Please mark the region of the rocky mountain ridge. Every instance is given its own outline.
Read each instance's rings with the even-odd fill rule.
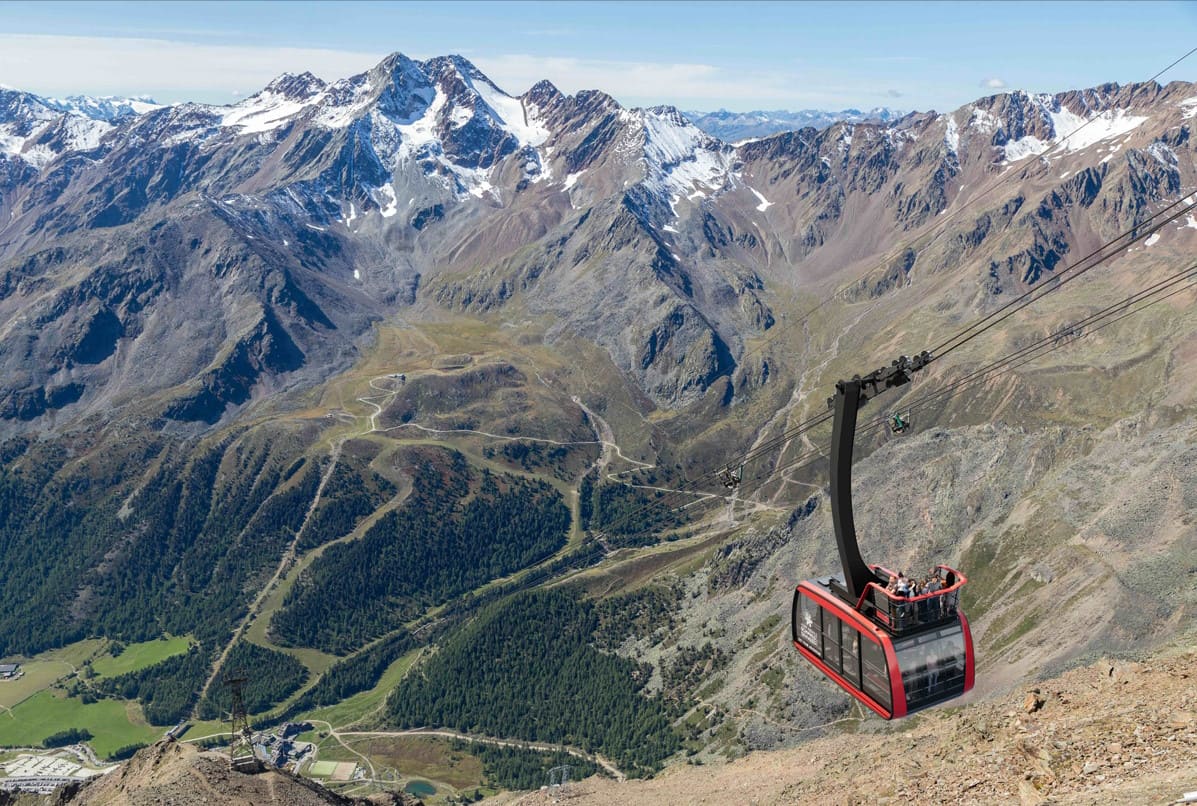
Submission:
[[[0,157],[0,258],[5,292],[0,304],[11,324],[0,357],[15,380],[0,396],[6,429],[73,405],[77,414],[102,397],[111,400],[150,311],[166,311],[164,291],[195,272],[147,277],[142,300],[130,309],[122,287],[150,261],[130,254],[145,239],[160,263],[226,266],[212,277],[228,288],[233,263],[255,276],[216,330],[178,351],[196,356],[152,384],[154,391],[204,401],[166,407],[185,421],[213,422],[263,388],[296,377],[325,375],[372,321],[418,302],[479,313],[515,304],[556,318],[558,328],[599,344],[655,404],[677,408],[710,393],[728,401],[760,367],[740,367],[737,356],[776,321],[771,302],[841,271],[931,224],[987,175],[1047,151],[1088,163],[1045,188],[1038,214],[1019,211],[1032,203],[1017,193],[953,237],[964,251],[939,257],[910,254],[880,277],[863,280],[872,294],[906,281],[913,270],[938,271],[995,231],[1009,229],[1027,242],[993,261],[987,292],[1036,281],[1055,266],[1076,241],[1137,221],[1150,203],[1180,189],[1192,89],[1183,85],[1107,86],[1055,96],[995,95],[946,115],[913,115],[888,124],[838,123],[820,132],[808,128],[733,147],[704,133],[674,108],[624,109],[600,91],[565,96],[543,81],[518,98],[507,95],[460,56],[417,62],[396,53],[368,72],[327,85],[310,74],[284,76],[232,107],[183,104],[105,120],[40,107],[29,95],[7,91],[5,152]],[[17,323],[54,323],[58,332],[104,333],[92,354],[73,356],[71,343],[38,344],[35,370],[13,348],[30,334]],[[102,290],[79,293],[104,310],[87,311],[62,294],[80,280]],[[612,309],[629,317],[595,317],[593,301],[615,292]],[[1096,201],[1103,216],[1074,226],[1068,219]],[[240,342],[257,357],[233,367],[222,356],[241,355]],[[1117,156],[1116,138],[1145,140]],[[866,219],[873,237],[856,237]]]
[[[64,99],[47,98],[0,85],[0,153],[38,168],[64,153],[93,150],[115,125],[160,107],[149,98],[70,96]]]

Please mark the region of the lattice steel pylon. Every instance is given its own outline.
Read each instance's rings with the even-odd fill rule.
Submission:
[[[235,669],[226,674],[222,684],[229,690],[231,702],[229,716],[230,726],[230,741],[229,750],[230,766],[234,769],[256,768],[257,764],[252,742],[252,733],[244,703],[243,692],[244,685],[249,679],[244,669]]]
[[[571,765],[562,765],[549,770],[549,791],[550,795],[566,795],[569,791]]]

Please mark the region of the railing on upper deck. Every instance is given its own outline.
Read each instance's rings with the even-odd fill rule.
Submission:
[[[955,617],[957,612],[960,590],[967,582],[967,578],[957,570],[944,565],[937,565],[945,587],[939,591],[908,597],[902,597],[888,591],[884,585],[873,582],[867,584],[857,603],[857,610],[896,634],[939,623]],[[875,577],[887,579],[897,574],[880,565],[872,565]]]

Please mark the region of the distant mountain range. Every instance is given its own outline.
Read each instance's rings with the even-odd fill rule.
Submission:
[[[240,273],[212,272],[193,250],[183,274],[231,283],[254,300],[258,324],[247,328],[240,307],[229,308],[227,325],[175,345],[172,369],[143,380],[185,398],[167,408],[169,417],[213,421],[274,373],[327,372],[316,355],[342,355],[367,321],[418,299],[459,310],[496,310],[516,295],[598,345],[658,403],[677,406],[738,373],[741,344],[774,323],[766,276],[778,259],[812,268],[844,249],[849,201],[885,191],[882,232],[920,227],[951,204],[971,173],[1038,153],[1096,115],[1085,144],[1141,133],[1146,90],[1110,86],[1058,96],[1013,93],[991,96],[950,115],[844,111],[838,115],[876,118],[872,123],[839,122],[730,145],[671,107],[627,109],[597,90],[567,96],[543,81],[518,98],[508,95],[458,55],[417,62],[396,53],[367,73],[329,84],[310,74],[284,75],[238,105],[156,105],[147,100],[71,98],[60,102],[13,90],[0,91],[0,252],[12,290],[0,302],[20,331],[40,321],[34,361],[0,343],[0,359],[13,385],[0,391],[0,420],[24,421],[65,406],[140,387],[134,345],[167,350],[168,342],[138,340],[159,305],[185,303],[162,271],[150,271],[134,308],[126,269],[149,272],[144,257],[131,258],[122,232],[159,227],[194,229],[193,239],[241,242],[227,260],[279,278],[283,292],[241,287]],[[1039,225],[1030,251],[1000,260],[1029,261],[1021,277],[1031,281],[1063,254],[1062,236]],[[721,112],[699,118],[729,130],[823,120],[817,113],[743,115]],[[596,239],[605,231],[623,233],[614,254],[601,261],[602,282],[589,286]],[[60,299],[34,320],[17,316],[34,285]],[[105,302],[97,308],[73,302],[84,265]],[[616,316],[595,316],[595,297],[625,296]],[[1145,150],[1149,166],[1168,167],[1167,138]],[[363,267],[359,250],[378,251],[385,270]],[[51,246],[59,257],[44,269],[32,267]],[[116,251],[98,265],[91,255],[105,248]],[[62,275],[53,265],[79,267]]]
[[[882,107],[863,112],[856,109],[847,109],[839,111],[810,110],[794,111],[779,110],[742,112],[732,112],[722,109],[714,112],[686,111],[685,115],[700,129],[727,142],[737,142],[752,138],[761,138],[778,133],[810,127],[824,129],[838,122],[859,123],[890,123],[899,119],[906,113]]]
[[[785,110],[732,112],[723,109],[713,112],[687,111],[683,114],[702,131],[730,143],[808,127],[822,129],[839,122],[859,123],[863,122],[888,123],[899,119],[905,113],[880,106],[866,112],[855,109],[836,111],[812,110],[790,111]],[[76,127],[98,134],[108,129],[95,123],[114,123],[163,107],[148,96],[135,97],[71,95],[64,99],[44,97],[0,85],[0,92],[7,109],[0,117],[10,127],[15,120],[47,121],[61,114],[92,122],[83,124],[76,122]],[[325,86],[323,81],[307,73],[300,81],[307,86]],[[14,150],[16,141],[11,139],[6,143],[0,139],[0,149]],[[303,89],[298,86],[291,86],[292,94]],[[0,128],[0,137],[4,137],[4,130]]]

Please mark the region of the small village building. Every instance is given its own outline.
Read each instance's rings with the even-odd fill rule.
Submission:
[[[0,680],[4,680],[15,679],[21,675],[20,664],[0,664]]]

